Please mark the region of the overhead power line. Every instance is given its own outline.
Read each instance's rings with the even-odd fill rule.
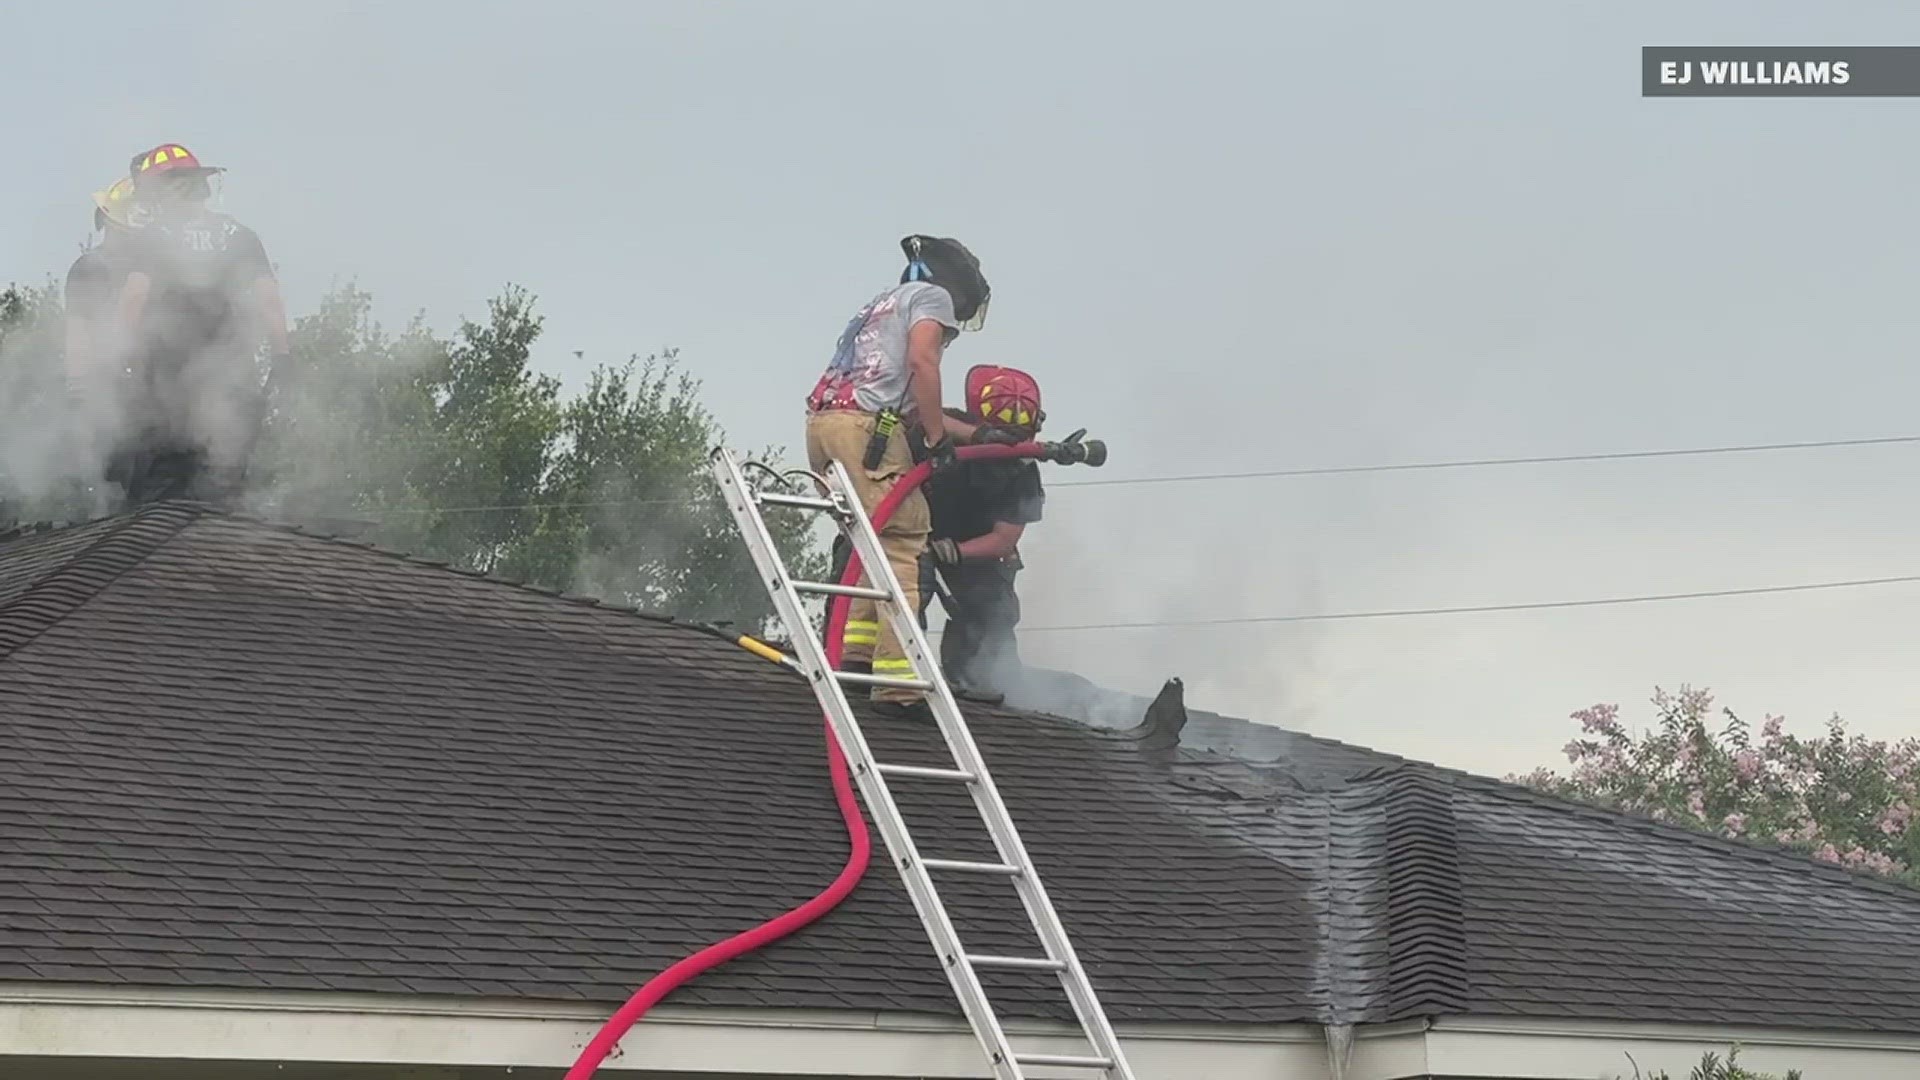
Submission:
[[[1057,482],[1051,487],[1079,487],[1177,483],[1207,481],[1436,470],[1666,458],[1920,443],[1920,434],[1886,437],[1712,446],[1704,447],[1517,457],[1463,459],[1404,463],[1294,468],[1130,478],[1100,479]]]
[[[1020,633],[1139,629],[1219,627],[1223,626],[1366,620],[1595,607],[1859,588],[1920,582],[1920,574],[1784,585],[1550,601],[1301,614],[1212,618],[1208,619],[1068,624],[1019,627]]]
[[[1048,488],[1103,487],[1401,472],[1653,459],[1915,444],[1920,443],[1920,434],[1866,438],[1746,444],[1574,454],[1440,460],[1436,461],[1312,467],[1060,481],[1049,482]],[[358,511],[365,516],[408,515],[443,513],[473,513],[544,509],[572,509],[684,505],[684,499],[649,498],[551,502]]]

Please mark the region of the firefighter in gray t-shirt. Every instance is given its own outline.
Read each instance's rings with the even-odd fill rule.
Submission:
[[[914,462],[907,440],[908,419],[917,417],[938,469],[952,463],[954,442],[969,439],[974,425],[947,417],[942,408],[939,364],[945,348],[961,330],[976,330],[983,326],[991,293],[977,259],[956,240],[914,234],[900,241],[908,262],[899,283],[873,298],[845,325],[828,368],[809,397],[806,442],[809,467],[818,472],[837,460],[848,471],[865,510],[869,515]],[[870,600],[854,599],[842,643],[842,668],[907,679],[914,674],[901,646]],[[930,531],[929,504],[917,491],[900,505],[878,535],[912,612],[918,611],[918,562]],[[880,712],[902,716],[927,714],[920,691],[876,686],[870,695]]]

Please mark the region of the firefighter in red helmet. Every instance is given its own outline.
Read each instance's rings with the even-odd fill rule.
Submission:
[[[172,496],[227,502],[237,498],[265,409],[256,358],[264,342],[276,368],[283,368],[289,345],[283,299],[263,245],[254,230],[208,206],[211,178],[225,170],[204,165],[184,146],[168,142],[133,157],[128,174],[144,221],[119,302],[119,322],[128,344],[134,433],[109,468],[109,478],[122,485],[129,506]]]
[[[921,624],[932,595],[938,593],[949,615],[940,644],[942,670],[956,693],[973,700],[997,703],[1004,698],[1002,689],[1021,664],[1014,632],[1022,614],[1014,582],[1022,566],[1018,547],[1028,526],[1041,520],[1044,497],[1038,466],[1032,459],[965,461],[927,481],[932,531],[921,566]],[[983,365],[972,368],[965,379],[966,419],[975,424],[974,442],[1024,443],[1036,440],[1045,417],[1036,380],[1025,372],[1006,367]]]

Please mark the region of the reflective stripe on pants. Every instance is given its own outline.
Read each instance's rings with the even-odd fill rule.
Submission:
[[[878,644],[880,632],[880,624],[876,621],[848,619],[843,637],[843,659],[871,659],[874,647]]]
[[[901,475],[913,466],[903,424],[891,437],[878,468],[866,470],[863,461],[876,418],[874,414],[847,410],[830,410],[810,414],[806,426],[806,446],[810,469],[824,473],[830,461],[838,461],[846,469],[865,511],[870,515]],[[925,496],[917,490],[905,499],[879,533],[880,544],[905,595],[909,618],[919,610],[918,560],[926,542],[930,520]],[[909,677],[913,671],[889,624],[879,620],[876,604],[869,599],[851,600],[842,660],[872,657],[874,674]],[[876,686],[870,695],[876,700],[910,703],[924,696],[918,691]],[[872,586],[868,575],[863,572],[860,584]]]

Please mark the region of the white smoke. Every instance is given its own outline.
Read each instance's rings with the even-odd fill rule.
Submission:
[[[257,320],[231,320],[220,338],[205,341],[206,315],[164,293],[167,270],[156,271],[139,333],[128,333],[121,323],[119,293],[90,303],[55,286],[33,293],[33,304],[0,344],[0,495],[14,515],[90,516],[109,511],[123,500],[125,477],[112,467],[147,436],[159,434],[200,449],[210,471],[238,474],[254,448],[261,372],[249,347],[261,327]],[[94,245],[87,256],[119,261],[122,248]],[[115,283],[125,282],[124,264],[112,270]]]
[[[12,518],[64,518],[90,515],[104,509],[111,493],[89,490],[83,480],[97,475],[106,458],[107,434],[118,426],[119,403],[112,397],[69,393],[64,364],[64,331],[56,286],[36,290],[10,289],[6,333],[0,340],[0,500]]]
[[[1068,481],[1104,478],[1105,471],[1042,466],[1049,491],[1044,520],[1029,526],[1022,547],[1025,566],[1017,580],[1024,629],[1018,632],[1022,664],[996,671],[994,687],[1008,695],[1008,703],[1105,727],[1132,727],[1168,678],[1181,678],[1190,705],[1296,730],[1313,730],[1326,724],[1321,705],[1330,694],[1323,658],[1328,627],[1315,622],[1205,626],[1179,625],[1197,620],[1325,611],[1320,564],[1330,542],[1318,523],[1337,516],[1308,492],[1294,491],[1292,525],[1255,532],[1234,527],[1237,520],[1255,516],[1252,505],[1232,500],[1216,503],[1205,517],[1183,517],[1167,505],[1208,507],[1205,494],[1185,491],[1170,494],[1153,486],[1065,488]]]

